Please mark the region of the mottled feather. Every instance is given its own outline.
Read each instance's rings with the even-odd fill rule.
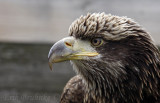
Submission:
[[[88,14],[87,16],[82,16],[76,20],[72,23],[69,29],[69,35],[81,40],[91,40],[92,38],[99,37],[105,41],[103,45],[94,49],[101,54],[101,58],[95,59],[91,58],[87,60],[73,60],[72,62],[74,70],[77,72],[78,76],[72,78],[67,84],[63,91],[61,99],[61,103],[159,103],[160,101],[160,54],[151,37],[140,25],[130,18],[124,17],[115,16],[110,14],[106,15],[105,13],[96,13],[92,14]]]

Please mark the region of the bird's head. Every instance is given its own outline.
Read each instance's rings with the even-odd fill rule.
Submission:
[[[60,62],[70,60],[73,66],[77,73],[81,75],[86,81],[89,85],[97,87],[97,85],[102,87],[107,86],[112,88],[111,84],[118,85],[121,81],[130,79],[131,83],[138,80],[137,76],[147,75],[151,73],[145,71],[147,66],[152,64],[158,62],[158,59],[151,59],[159,56],[157,49],[154,45],[148,33],[143,30],[142,27],[131,19],[126,17],[122,17],[110,15],[106,15],[105,13],[95,13],[93,14],[89,14],[86,16],[82,16],[76,20],[72,23],[69,29],[69,37],[64,38],[54,44],[50,50],[49,55],[48,54],[50,68],[52,68],[52,63]],[[109,83],[107,84],[103,84],[104,81]],[[145,78],[140,79],[146,79]],[[138,85],[133,85],[136,86]]]

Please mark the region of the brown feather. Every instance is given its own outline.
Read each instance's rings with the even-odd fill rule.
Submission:
[[[120,17],[111,15],[107,15],[104,13],[99,14],[95,13],[93,14],[89,14],[86,16],[82,16],[71,24],[69,31],[70,36],[72,36],[78,39],[85,40],[90,40],[91,38],[98,37],[103,38],[104,42],[102,46],[94,48],[96,51],[101,54],[101,58],[97,59],[93,59],[91,58],[87,60],[73,60],[72,63],[78,68],[75,68],[78,72],[79,75],[74,77],[69,81],[64,89],[61,99],[61,103],[160,103],[160,54],[157,48],[152,40],[150,36],[139,24],[135,22],[131,19],[124,17]]]
[[[69,80],[69,81],[66,85],[64,89],[61,97],[61,101],[59,102],[64,103],[79,103],[77,102],[82,103],[83,103],[84,95],[84,88],[85,90],[84,85],[82,81],[82,78],[78,75],[76,76],[75,76]]]

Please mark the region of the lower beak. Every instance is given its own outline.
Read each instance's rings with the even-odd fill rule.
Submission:
[[[52,71],[52,64],[55,63],[64,61],[69,60],[80,60],[87,56],[87,57],[91,57],[99,55],[98,54],[97,52],[93,52],[85,51],[85,49],[81,47],[75,49],[74,46],[77,45],[79,45],[75,43],[76,39],[75,41],[74,37],[68,37],[66,38],[65,38],[55,43],[51,48],[48,55],[49,61],[49,66]]]

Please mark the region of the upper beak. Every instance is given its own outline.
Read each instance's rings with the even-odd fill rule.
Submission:
[[[95,56],[99,54],[96,52],[91,52],[87,51],[82,47],[76,46],[76,48],[74,48],[76,44],[77,45],[79,44],[75,43],[76,41],[77,40],[73,37],[67,37],[55,43],[51,48],[48,55],[49,62],[49,66],[52,71],[52,63],[60,62],[68,60],[74,60],[83,59],[83,57],[88,56]]]

